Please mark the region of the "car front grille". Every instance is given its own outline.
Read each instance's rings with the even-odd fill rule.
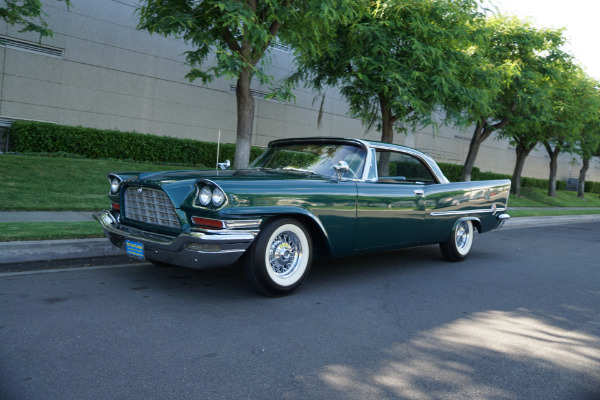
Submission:
[[[181,225],[172,203],[166,194],[163,190],[143,187],[131,186],[126,189],[124,194],[125,204],[124,214],[125,218],[149,224],[174,228],[181,229]]]

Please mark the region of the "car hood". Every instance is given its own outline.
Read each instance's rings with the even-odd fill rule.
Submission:
[[[190,180],[207,179],[214,182],[221,181],[241,181],[248,180],[252,181],[263,180],[280,180],[317,179],[324,179],[329,180],[333,178],[304,172],[275,169],[244,169],[242,170],[225,171],[215,170],[189,170],[177,171],[149,172],[139,173],[136,179],[149,183],[161,185]]]
[[[177,208],[190,206],[196,193],[197,182],[203,180],[211,181],[220,186],[234,205],[247,196],[259,193],[263,195],[280,194],[283,188],[284,192],[304,190],[313,186],[318,182],[332,182],[334,178],[302,172],[279,170],[266,170],[247,169],[230,171],[198,170],[172,171],[158,172],[128,173],[115,174],[125,179],[124,185],[140,185],[158,187],[163,189]]]

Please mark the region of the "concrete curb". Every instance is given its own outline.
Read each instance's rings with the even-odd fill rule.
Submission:
[[[124,255],[125,252],[111,244],[106,238],[97,238],[93,239],[81,239],[59,240],[0,242],[0,265],[7,264],[53,260],[86,258]]]
[[[557,225],[579,223],[597,222],[600,221],[600,214],[590,214],[588,215],[573,215],[555,216],[533,217],[526,217],[512,218],[508,221],[505,224],[501,229],[509,229]]]
[[[0,265],[30,262],[36,262],[52,260],[61,260],[126,255],[124,251],[114,246],[105,238],[96,238],[94,239],[81,239],[34,241],[0,242]],[[600,213],[591,215],[579,215],[511,218],[501,229],[510,229],[569,224],[575,223],[600,222]]]

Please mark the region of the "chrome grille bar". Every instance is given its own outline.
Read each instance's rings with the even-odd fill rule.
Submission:
[[[166,193],[161,190],[143,187],[131,186],[126,188],[125,197],[125,218],[149,224],[174,228],[181,229],[181,225],[174,208]]]

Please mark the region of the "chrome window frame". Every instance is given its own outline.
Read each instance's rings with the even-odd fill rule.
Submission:
[[[378,182],[379,177],[377,171],[377,162],[373,160],[377,149],[398,152],[411,156],[419,160],[430,172],[436,183],[450,183],[441,170],[433,158],[415,149],[399,145],[360,139],[350,138],[322,137],[310,137],[306,138],[280,139],[270,142],[268,146],[286,143],[305,143],[308,141],[315,143],[321,142],[326,143],[351,144],[357,145],[363,148],[366,152],[366,157],[365,164],[361,178],[343,178],[340,180],[347,181]],[[369,179],[371,165],[373,162],[374,174],[375,178]]]
[[[378,142],[360,141],[369,149],[367,158],[367,162],[362,180],[367,181],[368,174],[367,167],[370,169],[371,165],[369,156],[373,157],[371,150],[383,150],[392,151],[405,154],[413,157],[417,159],[428,169],[432,176],[436,181],[436,183],[451,183],[445,176],[433,158],[417,150],[403,146]],[[378,181],[377,164],[375,161],[374,166],[375,170],[376,182]]]

